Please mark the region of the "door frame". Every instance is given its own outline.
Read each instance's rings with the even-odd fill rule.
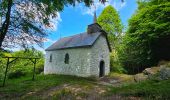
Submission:
[[[104,60],[101,60],[99,63],[99,77],[103,77],[105,74],[105,64]]]

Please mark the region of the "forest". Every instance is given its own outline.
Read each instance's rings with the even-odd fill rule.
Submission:
[[[98,19],[98,23],[102,26],[107,33],[108,33],[110,42],[114,50],[111,55],[111,65],[114,66],[113,69],[114,70],[126,72],[130,74],[134,74],[140,72],[146,68],[149,67],[157,65],[160,61],[164,60],[166,61],[170,60],[170,52],[169,54],[170,46],[169,44],[170,40],[170,20],[169,14],[170,12],[170,8],[169,10],[170,2],[167,0],[151,0],[147,1],[143,0],[145,1],[138,1],[138,8],[136,11],[129,20],[128,24],[128,28],[125,31],[125,33],[122,33],[123,29],[123,26],[120,19],[119,15],[114,8],[110,6],[106,7]]]

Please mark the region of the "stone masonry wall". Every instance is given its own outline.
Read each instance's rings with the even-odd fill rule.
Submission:
[[[90,70],[88,66],[90,66],[90,48],[75,48],[71,49],[67,49],[52,51],[46,51],[46,56],[44,71],[45,74],[59,74],[72,75],[81,76],[83,77],[90,76]],[[69,64],[65,64],[64,59],[65,61],[65,54],[68,53],[69,55]],[[52,53],[52,62],[49,62],[50,56]]]
[[[107,75],[110,73],[110,57],[109,53],[110,54],[107,43],[106,39],[103,35],[99,37],[96,42],[94,46],[92,47],[91,52],[91,63],[90,72],[92,76],[97,76],[98,78],[99,74],[99,70],[100,62],[101,61],[103,60],[104,62],[105,71],[104,71],[106,76]]]

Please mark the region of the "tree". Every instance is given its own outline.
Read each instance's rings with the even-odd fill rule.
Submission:
[[[43,40],[47,35],[46,28],[48,28],[52,27],[51,20],[57,17],[57,12],[62,11],[64,8],[64,6],[72,5],[74,6],[77,2],[79,3],[84,2],[86,6],[90,6],[93,2],[93,0],[0,0],[0,16],[2,19],[2,24],[0,27],[0,48],[8,46],[8,47],[13,46],[19,45],[25,48],[29,47],[28,46],[28,44],[36,43],[40,45],[41,47],[41,43]],[[99,0],[100,2],[104,3],[107,1],[105,0]]]
[[[169,5],[170,7],[170,2],[167,0],[151,0],[149,1],[142,1],[138,2],[138,9],[134,15],[133,15],[129,21],[129,26],[124,38],[123,39],[123,43],[121,48],[121,52],[119,53],[121,61],[126,68],[127,69],[131,72],[133,71],[134,68],[134,72],[140,71],[147,67],[155,65],[161,60],[170,60],[170,53],[169,55],[170,48],[170,44],[169,46],[170,40],[170,20],[169,13],[170,15],[170,10]]]
[[[102,26],[102,27],[108,34],[109,41],[113,50],[112,51],[111,56],[110,54],[110,59],[111,71],[120,72],[124,72],[124,71],[120,64],[118,60],[117,51],[119,44],[119,43],[121,40],[121,35],[123,27],[123,26],[120,19],[119,15],[115,8],[110,5],[108,6],[104,9],[100,15],[97,20],[98,24]]]
[[[120,37],[122,32],[123,26],[120,19],[119,15],[115,8],[110,5],[108,6],[104,9],[100,15],[97,20],[98,24],[102,26],[102,27],[108,34],[109,40],[111,44],[111,45],[113,48],[116,41],[116,38],[117,40],[119,36]]]

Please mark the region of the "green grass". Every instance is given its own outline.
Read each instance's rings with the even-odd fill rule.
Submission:
[[[134,82],[134,76],[133,75],[123,74],[112,72],[110,72],[109,77],[114,78],[118,80],[120,81],[118,82],[125,82],[123,83],[128,82]]]
[[[138,83],[131,84],[127,84],[123,86],[119,87],[109,87],[111,88],[110,93],[119,94],[123,96],[128,96],[141,97],[145,99],[151,100],[155,99],[153,100],[169,100],[170,98],[170,79],[168,80],[159,81],[153,80],[149,80]]]
[[[78,96],[85,98],[89,96],[94,94],[93,90],[94,90],[96,86],[101,87],[100,85],[96,83],[99,81],[95,81],[91,79],[73,76],[59,75],[36,75],[36,77],[35,81],[32,81],[32,76],[27,75],[29,76],[24,76],[19,78],[13,79],[7,79],[5,87],[0,87],[0,99],[41,99],[41,97],[44,93],[48,93],[51,92],[52,94],[51,99],[62,98],[71,98],[75,99]],[[124,84],[122,87],[102,86],[107,91],[105,95],[102,96],[107,97],[115,95],[119,95],[126,98],[131,97],[138,97],[151,100],[153,99],[160,100],[166,100],[170,99],[170,79],[168,80],[164,80],[160,81],[156,80],[149,80],[137,83],[132,83]],[[53,89],[59,86],[59,87],[63,85],[68,84],[72,86],[69,88],[62,88],[62,87],[58,90],[52,91],[49,89]],[[79,88],[83,90],[75,95],[75,91],[70,90],[74,88]],[[2,84],[2,81],[0,81],[0,84]],[[32,93],[34,94],[32,96],[31,92]],[[45,99],[49,99],[51,98],[47,98]]]
[[[57,75],[37,75],[35,80],[34,81],[30,80],[32,79],[32,76],[24,76],[20,78],[12,79],[7,79],[6,82],[5,87],[0,87],[0,98],[5,98],[20,97],[32,92],[40,92],[45,91],[51,87],[58,86],[64,84],[74,84],[85,85],[89,85],[89,86],[95,82],[86,78],[84,78],[73,76]],[[2,82],[2,80],[0,83],[1,86]],[[6,96],[3,96],[4,95]]]

